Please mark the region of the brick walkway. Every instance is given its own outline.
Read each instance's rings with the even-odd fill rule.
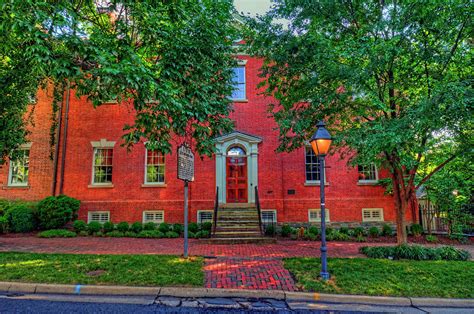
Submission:
[[[281,259],[243,258],[219,258],[215,259],[207,259],[204,267],[205,275],[205,287],[210,288],[252,289],[276,290],[295,291],[295,284],[288,270],[284,269]]]

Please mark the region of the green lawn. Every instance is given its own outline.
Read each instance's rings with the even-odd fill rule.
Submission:
[[[186,260],[176,256],[150,255],[85,255],[63,254],[38,254],[9,252],[0,254],[0,281],[13,281],[45,283],[82,284],[92,284],[103,285],[107,284],[126,285],[155,286],[203,286],[204,278],[202,270],[203,258],[191,258]]]
[[[467,298],[474,298],[474,262],[444,261],[411,261],[405,260],[395,261],[380,259],[347,259],[339,258],[329,259],[328,266],[331,278],[326,284],[318,279],[320,268],[320,259],[314,258],[288,258],[283,260],[285,266],[296,279],[298,285],[306,291],[312,291],[328,293],[372,295],[393,296]]]

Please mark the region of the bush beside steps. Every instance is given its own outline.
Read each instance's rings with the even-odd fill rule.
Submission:
[[[461,261],[465,261],[470,259],[470,253],[465,250],[455,248],[450,246],[436,247],[425,247],[417,245],[401,245],[399,246],[391,246],[369,247],[361,247],[360,252],[370,258],[385,258],[397,260],[401,259],[414,260],[438,260]]]

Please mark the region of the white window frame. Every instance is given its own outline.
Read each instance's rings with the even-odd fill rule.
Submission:
[[[197,220],[196,220],[199,224],[202,223],[203,223],[201,216],[201,213],[209,213],[211,214],[211,218],[210,222],[214,223],[213,222],[214,216],[214,211],[212,210],[198,210],[197,213]],[[206,222],[207,222],[207,220],[203,221]]]
[[[306,168],[307,164],[306,160],[307,156],[306,153],[308,149],[312,152],[314,153],[314,152],[311,146],[307,145],[305,145],[304,154],[304,171],[305,183],[308,185],[320,185],[322,181],[318,180],[307,180],[307,170]],[[325,184],[327,185],[327,180],[325,167],[324,170],[323,168]],[[319,160],[319,157],[315,154],[319,164],[320,161]],[[319,166],[318,164],[318,168],[319,170]]]
[[[98,186],[113,187],[113,181],[112,182],[99,182],[101,183],[94,182],[95,172],[95,156],[97,149],[112,149],[112,174],[113,172],[113,167],[114,151],[115,141],[108,141],[105,139],[101,139],[98,141],[92,141],[90,142],[92,147],[93,147],[92,159],[91,180],[91,185],[89,186]],[[113,176],[112,175],[112,180],[113,180]]]
[[[247,60],[237,60],[237,66],[233,67],[233,69],[238,68],[243,68],[244,72],[243,78],[244,76],[244,81],[241,83],[236,83],[239,85],[243,84],[244,90],[244,97],[242,98],[233,98],[231,94],[230,100],[231,99],[233,101],[247,101],[247,89],[246,70],[246,66]],[[234,86],[234,84],[232,81],[232,86]]]
[[[31,147],[32,143],[28,143],[20,146],[19,151],[28,151],[28,177],[26,182],[20,183],[14,183],[12,182],[13,178],[13,167],[12,167],[14,163],[18,162],[19,161],[9,159],[8,181],[6,182],[8,182],[7,186],[14,187],[25,187],[29,186],[30,172],[30,161]]]
[[[98,222],[102,224],[106,222],[110,222],[110,211],[89,211],[88,214],[88,223],[93,222]],[[107,220],[105,221],[92,220],[92,215],[95,215],[93,214],[97,214],[101,215],[106,214],[107,216]]]
[[[372,163],[367,167],[374,167],[375,179],[367,179],[369,180],[363,179],[358,179],[358,183],[362,183],[362,184],[366,183],[371,184],[377,183],[379,181],[378,170],[375,164],[373,163]],[[359,177],[359,170],[358,168],[359,166],[366,167],[368,166],[357,165],[357,172]]]
[[[321,222],[321,210],[320,208],[317,208],[313,209],[308,209],[308,222]],[[325,212],[326,214],[325,219],[326,217],[326,222],[330,222],[330,212],[328,208],[325,208]],[[317,218],[312,218],[311,215],[312,212],[316,212],[317,214]]]
[[[142,222],[145,223],[152,222],[157,224],[164,223],[165,221],[165,214],[164,210],[146,210],[148,211],[143,211],[142,216]],[[148,220],[145,219],[147,214],[158,214],[158,213],[162,215],[162,217],[161,221],[153,220],[152,221]]]
[[[269,212],[273,213],[274,221],[271,221],[271,223],[277,223],[278,219],[277,218],[277,210],[271,209],[262,209],[261,211],[261,215],[262,223],[264,223],[263,214],[265,212]]]
[[[383,208],[362,208],[361,215],[362,213],[362,222],[383,222],[384,220],[384,213]],[[370,217],[366,218],[364,214],[364,212],[370,212]],[[379,217],[373,217],[373,212],[379,212]]]
[[[144,185],[165,185],[166,183],[166,178],[165,180],[166,174],[166,158],[164,154],[162,153],[164,159],[164,163],[163,165],[164,167],[163,180],[162,182],[158,181],[155,182],[147,181],[147,175],[148,161],[148,157],[147,159],[149,149],[145,148],[145,157],[144,176]]]

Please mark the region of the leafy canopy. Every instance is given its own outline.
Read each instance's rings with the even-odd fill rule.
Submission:
[[[232,44],[235,33],[232,2],[207,0],[197,1],[94,1],[90,0],[56,1],[14,0],[1,2],[0,29],[0,87],[3,92],[0,98],[0,150],[2,159],[26,139],[25,114],[28,110],[29,96],[35,95],[39,86],[49,83],[62,91],[69,85],[80,96],[86,96],[96,106],[111,100],[133,104],[136,117],[133,124],[125,126],[125,145],[131,145],[140,141],[148,141],[148,147],[167,153],[171,148],[171,137],[175,134],[194,144],[199,154],[211,154],[213,149],[211,138],[231,129],[232,123],[227,117],[230,110],[231,78],[234,61],[232,57]]]

